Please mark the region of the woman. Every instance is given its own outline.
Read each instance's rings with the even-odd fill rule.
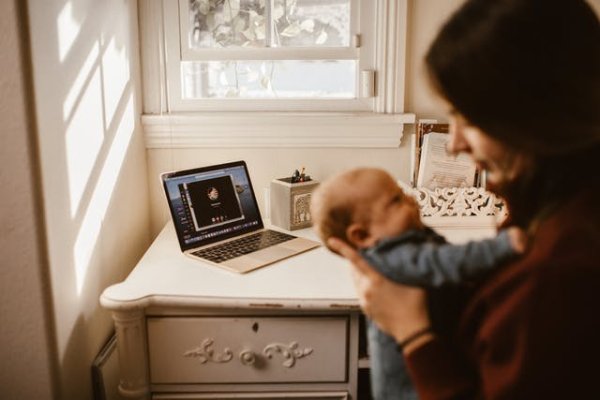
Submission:
[[[421,399],[459,398],[554,399],[579,399],[599,396],[600,354],[600,224],[600,181],[598,163],[600,159],[600,26],[598,18],[583,0],[468,0],[442,28],[426,56],[426,64],[432,84],[449,107],[451,129],[449,151],[468,153],[479,166],[487,171],[488,188],[505,198],[510,212],[509,223],[525,229],[531,238],[528,254],[502,268],[480,285],[462,312],[455,340],[444,340],[431,333],[424,292],[420,289],[394,284],[377,273],[350,248],[335,239],[328,243],[352,262],[358,294],[365,313],[401,344],[414,383]]]

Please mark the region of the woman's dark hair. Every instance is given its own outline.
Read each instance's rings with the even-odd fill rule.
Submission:
[[[442,28],[426,55],[426,64],[431,80],[440,93],[468,120],[488,134],[516,148],[523,149],[539,154],[558,154],[589,146],[600,141],[600,23],[594,12],[584,0],[470,0],[465,3]]]
[[[533,155],[537,160],[537,171],[511,191],[520,207],[529,200],[527,207],[521,207],[523,224],[553,198],[585,176],[594,181],[600,154],[600,22],[594,12],[584,0],[467,0],[461,8],[453,14],[440,31],[426,55],[426,65],[430,80],[441,96],[471,123],[486,133],[513,148]]]

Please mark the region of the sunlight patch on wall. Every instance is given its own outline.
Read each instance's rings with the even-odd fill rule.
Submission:
[[[81,100],[66,131],[66,153],[71,211],[72,218],[76,215],[81,199],[88,183],[89,178],[104,140],[104,126],[102,118],[103,112],[103,104],[100,73],[99,69],[95,69],[89,84],[82,95]]]
[[[81,294],[92,255],[97,245],[103,221],[106,213],[131,141],[135,126],[135,112],[132,93],[130,93],[124,113],[120,121],[107,157],[104,164],[97,184],[93,192],[92,197],[83,219],[73,250],[77,291],[77,295]]]
[[[81,27],[80,23],[73,16],[72,2],[67,2],[59,13],[57,20],[58,45],[59,49],[59,59],[62,63],[69,52],[79,34]]]
[[[118,50],[114,36],[106,48],[102,57],[103,84],[105,107],[105,120],[106,126],[110,125],[126,85],[130,78],[128,55],[124,46]]]
[[[63,120],[67,122],[80,96],[84,90],[85,85],[88,79],[92,75],[92,71],[98,59],[99,53],[99,44],[95,42],[79,72],[73,84],[69,90],[63,104]]]

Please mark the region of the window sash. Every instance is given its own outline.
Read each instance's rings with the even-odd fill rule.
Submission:
[[[198,50],[182,48],[182,52],[180,61],[223,61],[246,60],[352,60],[357,60],[360,56],[360,50],[357,48],[272,48],[258,49],[254,48],[230,49],[208,49]]]
[[[322,47],[318,46],[310,47],[274,47],[254,48],[205,48],[199,49],[190,47],[188,38],[190,17],[189,8],[189,0],[178,0],[179,6],[179,29],[181,57],[182,61],[199,60],[206,60],[217,61],[221,60],[250,59],[280,60],[285,59],[357,59],[359,53],[357,49],[357,37],[359,33],[360,12],[359,7],[359,0],[350,0],[350,45],[346,47]],[[265,0],[269,3],[274,0]]]

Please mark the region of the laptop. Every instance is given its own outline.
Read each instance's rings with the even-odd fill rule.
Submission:
[[[237,161],[228,163],[161,174],[161,179],[167,199],[181,250],[187,256],[239,273],[245,273],[320,246],[318,242],[289,234],[265,228],[259,210],[245,161]]]

